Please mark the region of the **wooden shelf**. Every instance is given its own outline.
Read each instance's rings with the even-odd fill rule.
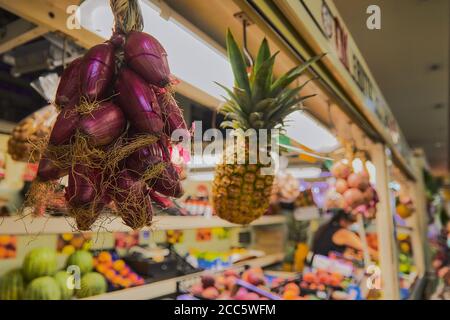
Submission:
[[[8,217],[4,218],[0,218],[0,234],[14,235],[43,234],[53,234],[77,232],[73,219],[65,217],[44,217],[40,218],[24,217]],[[154,219],[154,225],[149,229],[154,230],[166,230],[175,229],[175,230],[203,228],[232,227],[240,226],[228,222],[217,217],[188,216],[184,217],[180,216],[156,216]],[[101,222],[93,228],[92,232],[127,232],[132,230],[123,224],[120,218],[106,216],[100,219]],[[286,220],[284,216],[264,216],[250,224],[250,226],[255,226],[272,225],[285,223]]]
[[[201,272],[156,282],[141,286],[108,293],[84,299],[85,300],[149,300],[176,293],[177,287],[176,289],[177,282],[197,276],[209,271]],[[285,256],[282,252],[277,254],[274,254],[241,262],[234,265],[235,266],[241,266],[248,265],[254,267],[264,267],[281,262]]]

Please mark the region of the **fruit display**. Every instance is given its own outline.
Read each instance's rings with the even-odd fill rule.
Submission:
[[[186,292],[199,299],[214,300],[266,300],[273,295],[267,286],[267,282],[263,270],[260,268],[255,267],[239,272],[234,269],[229,269],[217,274],[206,274],[201,276],[195,283],[188,286],[185,290]]]
[[[61,293],[60,288],[56,280],[52,277],[48,276],[43,276],[45,277],[40,277],[33,280],[29,283],[26,289],[24,296],[25,300],[61,300]]]
[[[57,269],[57,259],[55,250],[49,248],[43,247],[41,248],[32,249],[25,257],[22,267],[22,271],[24,276],[27,281],[32,281],[33,279],[45,276],[52,276],[56,273]]]
[[[225,115],[226,120],[220,125],[224,128],[239,129],[245,131],[251,129],[259,130],[263,129],[270,130],[283,124],[284,118],[291,113],[301,109],[300,103],[310,97],[299,97],[298,94],[305,85],[295,88],[289,87],[310,65],[319,60],[322,56],[314,57],[305,64],[297,67],[275,80],[272,73],[276,56],[271,56],[268,41],[264,40],[261,45],[256,61],[252,68],[249,76],[247,72],[247,67],[241,50],[230,32],[228,32],[227,41],[228,54],[235,79],[235,88],[231,89],[225,88],[229,96],[227,101],[220,111]],[[266,213],[269,207],[274,177],[273,175],[263,175],[261,169],[265,167],[261,162],[250,163],[251,152],[258,152],[250,149],[249,144],[244,142],[243,146],[234,144],[224,152],[224,162],[216,166],[213,187],[213,204],[216,214],[227,221],[239,224],[248,224]],[[245,163],[241,164],[237,156],[238,152],[245,157]]]
[[[104,277],[100,274],[96,272],[89,272],[81,277],[80,288],[76,290],[76,296],[79,298],[85,298],[93,296],[102,294],[107,292],[107,283]]]
[[[262,251],[250,250],[243,248],[233,248],[227,251],[203,251],[196,249],[190,249],[188,257],[186,259],[194,265],[199,268],[203,269],[207,269],[222,270],[229,267],[234,263],[243,260],[256,257],[262,256],[265,254]]]
[[[183,193],[178,170],[171,160],[171,135],[177,129],[189,134],[181,111],[172,95],[173,85],[166,52],[157,39],[143,32],[142,14],[137,0],[124,1],[112,0],[111,5],[115,18],[114,33],[108,41],[93,47],[82,57],[73,61],[63,72],[56,96],[55,103],[60,111],[39,164],[37,176],[28,194],[25,207],[34,207],[45,199],[57,180],[68,175],[68,184],[65,194],[69,215],[76,220],[77,228],[82,231],[89,231],[100,215],[104,207],[113,202],[124,223],[132,229],[137,230],[152,224],[153,211],[149,192],[153,190],[166,197],[180,197]]]
[[[107,251],[102,251],[94,258],[94,262],[95,269],[99,274],[103,275],[112,286],[113,289],[121,289],[141,285],[145,283],[144,279],[137,274],[126,264],[124,260],[120,259],[114,254]]]
[[[333,189],[328,193],[326,206],[328,209],[337,208],[341,208],[354,215],[360,214],[369,219],[374,219],[376,215],[376,205],[379,201],[376,191],[372,185],[370,184],[369,175],[366,171],[354,172],[351,166],[344,160],[335,162],[331,168],[331,172],[336,181]]]
[[[17,270],[12,270],[8,272],[0,278],[0,300],[19,300],[23,298],[25,287],[25,283],[23,275],[21,269],[15,269]]]
[[[13,130],[11,136],[8,142],[8,152],[13,160],[17,161],[34,163],[39,161],[41,155],[39,145],[40,141],[48,137],[56,117],[57,112],[54,106],[50,105],[37,111],[21,121],[19,123]]]

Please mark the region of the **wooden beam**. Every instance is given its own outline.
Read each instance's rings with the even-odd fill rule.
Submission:
[[[390,180],[388,162],[385,145],[378,143],[373,145],[371,154],[373,163],[376,168],[376,188],[380,201],[377,206],[377,217],[376,219],[379,257],[380,263],[382,287],[382,298],[386,300],[399,300],[398,257],[396,250],[396,240],[394,236],[394,224],[392,203],[389,188],[389,182]]]
[[[80,29],[68,27],[68,23],[73,13],[67,12],[69,7],[72,5],[78,5],[80,1],[74,0],[60,0],[56,1],[52,0],[35,0],[31,1],[27,0],[0,0],[0,7],[10,12],[41,27],[47,28],[50,31],[60,31],[73,39],[76,43],[85,48],[89,48],[104,41],[102,38],[80,27]]]
[[[39,37],[45,34],[49,31],[48,28],[41,26],[37,26],[34,24],[23,19],[19,19],[5,26],[5,32],[0,38],[0,55],[30,41]]]

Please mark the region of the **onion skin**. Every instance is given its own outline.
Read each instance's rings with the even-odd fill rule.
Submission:
[[[70,140],[74,135],[79,125],[80,117],[76,111],[74,105],[61,111],[57,118],[51,133],[49,141],[50,145],[58,146],[66,144],[70,142]]]
[[[107,43],[100,44],[93,47],[88,51],[84,57],[80,70],[81,94],[91,102],[100,100],[104,98],[110,88],[115,69],[115,49],[113,44],[107,42]]]
[[[145,79],[148,83],[162,88],[166,86],[170,83],[170,70],[167,58],[167,53],[159,41],[150,35],[144,32],[132,31],[127,36],[127,40],[124,47],[125,59],[128,65],[137,73]]]
[[[56,180],[61,178],[67,175],[68,173],[68,169],[67,169],[60,168],[54,164],[52,160],[47,157],[44,154],[39,163],[37,175],[40,181],[45,182]]]
[[[79,128],[81,132],[88,136],[90,145],[95,146],[93,147],[108,145],[114,141],[124,132],[127,123],[124,115],[121,109],[111,102],[102,102],[98,108],[89,114],[85,115],[80,121]]]
[[[77,164],[69,173],[69,179],[68,186],[66,189],[66,199],[69,204],[74,207],[82,207],[91,205],[94,203],[100,203],[103,198],[102,192],[100,191],[102,179],[101,178],[102,174],[100,170],[90,168]]]
[[[55,104],[61,108],[65,108],[75,100],[79,100],[80,94],[80,69],[83,59],[84,58],[78,58],[68,65],[62,74],[61,79],[57,91],[55,100]]]
[[[162,153],[160,147],[157,143],[153,144],[140,149],[129,156],[126,160],[126,167],[135,173],[139,175],[143,174],[151,167],[163,161]]]
[[[165,168],[162,172],[157,178],[153,179],[148,182],[149,186],[154,190],[165,196],[178,198],[182,196],[184,193],[180,180],[178,172],[172,162],[171,162],[169,153],[163,141],[158,142],[163,153],[163,160],[165,164]]]
[[[130,123],[135,129],[141,133],[156,134],[160,134],[162,131],[164,126],[161,115],[161,110],[154,92],[152,88],[138,75],[129,69],[126,68],[121,71],[115,87],[117,95],[117,101],[122,110],[125,114]]]
[[[170,138],[175,130],[180,129],[188,131],[188,128],[185,121],[183,114],[176,101],[171,97],[166,103],[164,102],[165,96],[161,89],[156,92],[159,104],[162,110],[162,114],[164,123],[164,133]]]
[[[148,190],[143,182],[138,180],[131,171],[126,169],[119,172],[115,181],[114,189],[111,190],[110,193],[117,206],[125,224],[135,230],[151,225],[153,214],[151,203],[148,196]]]
[[[165,209],[174,207],[174,206],[173,202],[169,199],[159,194],[155,191],[154,190],[150,190],[149,193],[149,195],[152,201],[157,205]]]

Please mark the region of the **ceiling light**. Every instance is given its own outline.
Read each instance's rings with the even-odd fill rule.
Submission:
[[[286,135],[291,138],[299,142],[309,148],[315,151],[325,153],[331,152],[335,150],[339,147],[339,142],[329,130],[319,123],[304,111],[296,111],[285,118],[286,126]]]
[[[223,90],[213,82],[216,81],[228,87],[233,87],[234,80],[230,64],[226,56],[179,22],[173,18],[165,19],[160,16],[162,10],[147,0],[141,0],[140,3],[145,25],[144,31],[154,36],[162,43],[169,55],[169,63],[173,74],[182,81],[188,83],[215,98],[222,100]],[[78,18],[82,27],[108,40],[112,34],[113,24],[113,15],[108,0],[87,0],[82,3],[77,13]]]

